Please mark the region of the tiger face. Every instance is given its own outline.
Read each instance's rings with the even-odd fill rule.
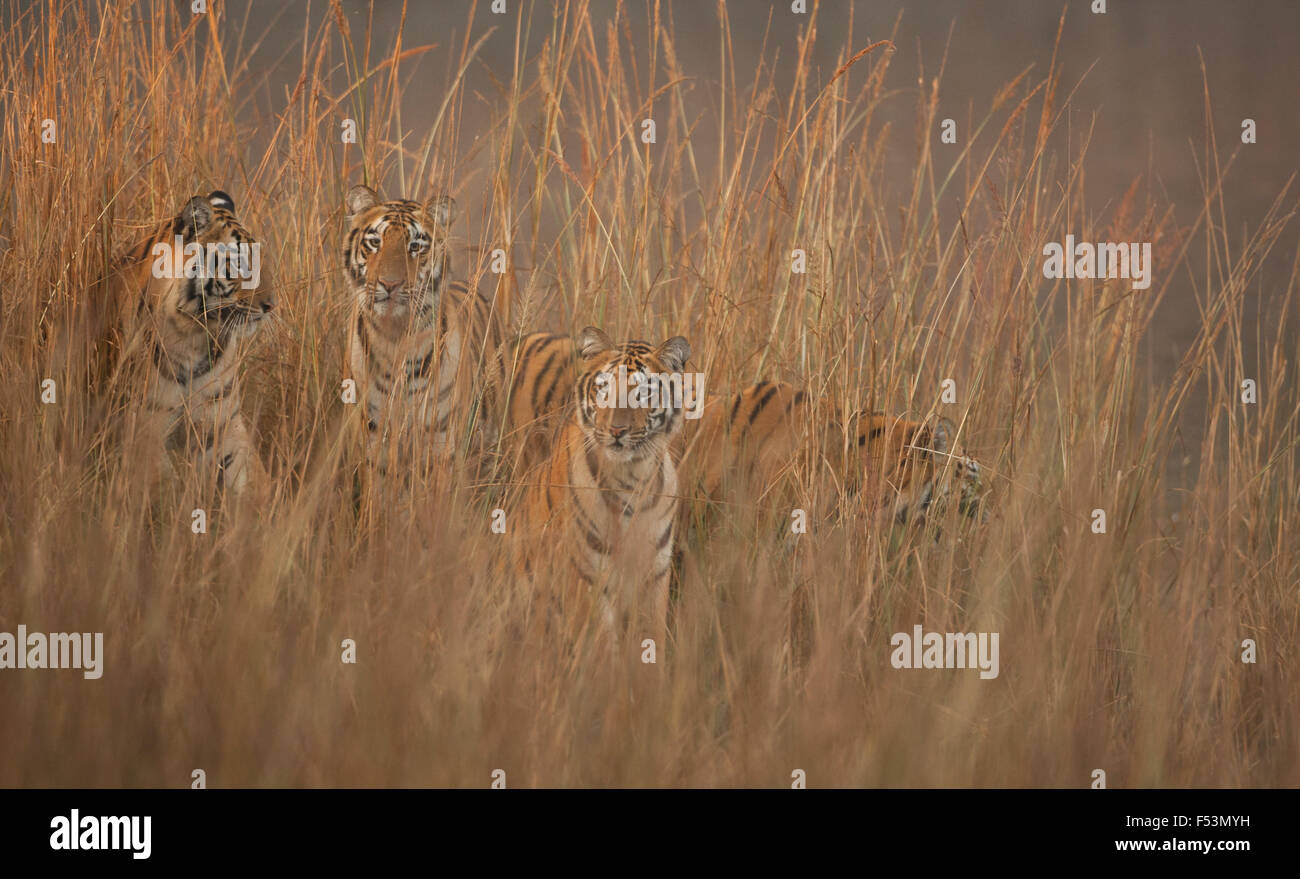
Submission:
[[[274,294],[261,280],[260,244],[235,217],[233,198],[218,189],[207,196],[193,196],[163,233],[149,241],[147,258],[138,262],[139,267],[149,266],[149,278],[141,307],[151,309],[162,323],[163,345],[187,340],[212,341],[219,349],[252,335],[275,306]],[[177,254],[176,243],[184,245]]]
[[[578,421],[589,449],[598,451],[611,462],[626,463],[662,459],[672,439],[680,432],[683,420],[682,401],[674,398],[666,376],[680,374],[690,356],[690,345],[684,337],[675,336],[656,347],[641,341],[631,341],[617,346],[602,330],[588,326],[577,336],[577,349],[581,359],[576,387]]]
[[[351,188],[346,199],[350,224],[343,250],[346,272],[358,303],[377,317],[398,320],[417,316],[429,319],[436,313],[444,279],[450,272],[450,255],[447,231],[456,214],[456,203],[448,196],[437,196],[426,204],[404,199],[384,201],[372,188],[359,184]]]

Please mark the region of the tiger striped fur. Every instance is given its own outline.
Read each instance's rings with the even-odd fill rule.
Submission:
[[[685,463],[697,487],[707,498],[733,500],[740,494],[750,499],[770,491],[795,470],[810,472],[824,462],[844,491],[863,497],[900,522],[922,519],[929,509],[956,492],[961,512],[972,516],[977,510],[982,487],[980,465],[954,448],[955,426],[946,418],[918,421],[876,412],[855,414],[842,424],[804,390],[782,382],[762,381],[707,407]]]
[[[163,452],[160,461],[162,472],[172,471],[169,450],[195,457],[200,468],[216,471],[219,484],[238,494],[252,483],[264,488],[267,478],[242,412],[238,368],[241,351],[276,303],[273,294],[263,283],[246,290],[239,279],[159,271],[168,260],[154,252],[164,242],[170,249],[178,236],[187,244],[261,247],[235,216],[233,199],[220,189],[205,196],[193,196],[176,217],[123,257],[107,281],[115,322],[120,367],[142,368],[144,378],[145,404],[138,421],[144,441]]]
[[[787,383],[762,381],[737,393],[709,401],[702,417],[682,434],[687,443],[679,465],[688,497],[694,493],[715,501],[734,505],[745,492],[771,489],[796,461],[809,466],[825,461],[843,487],[879,505],[901,521],[922,518],[932,504],[943,499],[958,486],[962,512],[974,514],[982,487],[979,463],[951,447],[957,430],[947,418],[925,423],[875,412],[852,416],[846,432],[832,413],[812,404],[806,392]],[[505,372],[510,379],[503,419],[505,444],[525,469],[546,458],[562,423],[561,416],[579,361],[573,339],[564,335],[537,333],[524,337],[505,361]]]
[[[673,554],[678,485],[670,444],[681,429],[684,414],[667,395],[653,407],[609,405],[600,395],[601,376],[617,375],[620,364],[630,373],[648,377],[681,372],[690,356],[689,342],[678,335],[657,346],[636,340],[617,345],[597,327],[586,327],[575,340],[579,363],[565,422],[545,462],[532,474],[523,499],[524,537],[517,560],[520,573],[533,581],[544,606],[556,606],[564,625],[582,625],[594,611],[610,629],[635,617],[644,632],[662,644],[666,629],[669,578]],[[551,357],[544,352],[554,343],[540,342],[531,349],[529,357]]]
[[[503,446],[514,458],[512,470],[519,473],[530,471],[548,458],[558,432],[566,424],[567,406],[571,400],[581,358],[574,338],[564,334],[534,333],[521,338],[503,358],[503,375],[509,385],[496,395],[503,407],[501,417]]]
[[[390,461],[400,461],[404,471],[419,470],[452,454],[458,433],[473,422],[479,450],[495,443],[494,421],[486,416],[495,408],[482,397],[491,386],[503,335],[502,321],[494,302],[452,276],[448,229],[456,214],[456,203],[448,196],[435,197],[426,204],[404,199],[386,201],[366,185],[355,185],[346,196],[349,225],[342,253],[354,303],[350,327],[349,361],[368,426],[367,458],[382,474]]]

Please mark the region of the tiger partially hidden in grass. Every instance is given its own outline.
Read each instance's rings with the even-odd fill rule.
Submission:
[[[346,195],[348,225],[342,255],[354,305],[350,326],[349,362],[367,423],[367,460],[381,475],[392,465],[408,473],[452,455],[459,429],[472,425],[480,451],[495,441],[494,407],[482,397],[492,386],[504,325],[494,301],[452,277],[448,229],[456,215],[456,204],[449,196],[438,196],[425,203],[405,199],[383,200],[374,189],[356,184]]]
[[[875,412],[857,412],[841,422],[824,404],[789,383],[762,381],[707,406],[696,435],[691,438],[688,456],[693,487],[705,499],[725,503],[762,503],[764,496],[774,497],[782,484],[825,466],[837,485],[839,497],[856,496],[876,506],[881,514],[902,522],[923,520],[932,506],[941,505],[955,496],[960,512],[972,516],[978,511],[983,490],[980,464],[955,447],[956,428],[948,418],[917,420]]]
[[[652,458],[665,467],[665,478],[653,477],[655,524],[634,532],[644,554],[644,574],[652,578],[653,619],[662,621],[672,575],[681,573],[680,545],[699,514],[770,506],[789,528],[792,497],[800,494],[800,476],[829,472],[841,499],[855,498],[895,520],[920,521],[938,504],[955,496],[963,514],[976,514],[982,493],[980,465],[955,447],[956,428],[948,419],[914,420],[874,412],[840,420],[826,406],[788,383],[760,382],[739,392],[710,400],[697,420],[676,409],[669,413],[643,409],[638,436],[656,436]],[[497,395],[502,404],[503,444],[520,472],[534,467],[525,507],[533,554],[519,565],[525,573],[559,546],[562,560],[582,573],[559,577],[560,589],[588,583],[591,569],[604,562],[612,543],[611,485],[593,479],[614,431],[600,429],[594,377],[615,368],[621,357],[631,355],[629,366],[680,373],[689,353],[684,340],[655,349],[641,342],[617,347],[601,332],[589,327],[576,338],[539,332],[520,339],[503,359],[506,387]],[[624,486],[640,485],[656,471],[644,462],[639,480],[625,477]],[[699,400],[686,400],[687,411],[698,413]]]
[[[781,536],[793,567],[785,569],[789,580],[789,659],[796,664],[806,662],[815,639],[817,569],[826,544],[799,535],[818,531],[823,523],[861,509],[879,533],[891,533],[890,522],[921,523],[952,502],[968,517],[982,514],[981,466],[956,446],[957,428],[946,418],[912,419],[861,410],[843,418],[830,403],[788,383],[761,381],[738,392],[710,401],[690,437],[682,468],[686,495],[692,502],[683,504],[683,527],[704,544],[720,519]],[[675,565],[683,580],[702,557],[683,552]]]
[[[962,513],[975,515],[983,490],[980,464],[954,446],[957,431],[951,421],[941,418],[926,421],[887,415],[881,412],[857,413],[843,422],[822,403],[789,383],[761,381],[736,393],[709,400],[700,419],[687,419],[679,465],[685,498],[708,500],[720,507],[764,501],[774,488],[798,478],[799,472],[825,464],[841,487],[899,521],[919,521],[935,506],[955,496]],[[533,466],[549,454],[580,363],[574,340],[565,335],[538,333],[523,338],[503,361],[509,387],[502,393],[504,442],[520,470]]]
[[[238,369],[245,342],[252,337],[276,303],[271,290],[261,282],[259,243],[236,218],[233,198],[221,190],[191,198],[178,214],[120,260],[108,278],[109,334],[118,386],[134,395],[138,378],[143,378],[143,407],[126,404],[138,427],[137,436],[161,453],[161,471],[172,472],[171,451],[196,459],[201,468],[215,471],[221,486],[237,493],[249,487],[265,488],[267,476],[242,413]]]
[[[628,406],[618,387],[632,385],[647,394],[659,375],[681,373],[691,354],[688,340],[677,335],[656,346],[638,340],[617,344],[600,329],[588,326],[561,351],[555,336],[523,341],[515,379],[552,402],[564,414],[541,462],[527,479],[515,553],[516,573],[534,586],[533,600],[546,614],[556,613],[563,628],[571,634],[593,621],[612,632],[634,620],[639,627],[633,631],[664,644],[678,502],[678,479],[670,447],[685,421],[679,400],[666,390]],[[567,384],[567,393],[549,388],[551,380]]]

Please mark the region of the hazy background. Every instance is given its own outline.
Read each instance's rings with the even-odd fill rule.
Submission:
[[[1091,13],[1091,0],[873,0],[869,3],[823,2],[818,9],[818,38],[810,54],[818,85],[835,72],[846,40],[853,50],[893,36],[896,50],[887,81],[896,93],[882,115],[893,122],[886,160],[900,181],[910,181],[918,149],[915,121],[918,79],[939,80],[940,116],[957,120],[959,145],[942,147],[933,131],[938,166],[944,167],[943,150],[956,152],[1000,88],[1031,66],[1031,81],[1047,74],[1063,12],[1065,17],[1057,62],[1062,71],[1060,101],[1073,90],[1069,121],[1052,145],[1075,156],[1095,113],[1083,188],[1090,211],[1103,218],[1139,176],[1143,191],[1172,202],[1179,226],[1191,226],[1204,203],[1197,162],[1207,140],[1201,54],[1204,58],[1221,163],[1241,147],[1225,191],[1226,224],[1239,242],[1253,228],[1298,166],[1300,87],[1300,4],[1291,0],[1150,0],[1108,3],[1107,14]],[[372,22],[372,52],[381,56],[395,41],[405,15],[404,46],[435,42],[440,48],[413,61],[401,113],[413,143],[424,136],[443,98],[436,87],[422,88],[421,73],[441,84],[462,44],[495,26],[467,75],[459,142],[463,160],[449,184],[465,211],[461,233],[477,241],[474,171],[487,157],[472,150],[475,137],[491,116],[497,81],[511,78],[516,48],[518,0],[509,0],[507,15],[492,15],[489,2],[350,0],[341,4],[358,42]],[[735,70],[721,68],[720,3],[663,2],[659,14],[675,23],[677,57],[699,104],[700,124],[692,136],[703,179],[714,179],[710,144],[726,77],[727,102],[745,104],[764,50],[774,56],[777,85],[791,83],[800,34],[810,16],[791,14],[789,1],[726,3]],[[280,23],[253,55],[253,67],[264,71],[265,90],[257,99],[268,111],[283,106],[301,65],[302,21],[318,28],[329,6],[308,0],[280,3],[232,0],[227,6],[230,21],[247,20],[249,34],[261,34],[275,16]],[[1187,284],[1175,284],[1167,293],[1145,342],[1151,379],[1159,382],[1175,369],[1200,323],[1194,293]],[[1288,275],[1300,227],[1291,227],[1259,277],[1253,304],[1266,312]],[[655,3],[628,2],[618,28],[645,57]],[[531,3],[532,32],[520,35],[521,54],[531,60],[550,32],[551,4]],[[612,0],[592,0],[592,20],[614,20],[620,5]],[[1258,143],[1243,147],[1240,137],[1242,118],[1255,119]],[[1188,453],[1194,455],[1199,426],[1189,423]],[[1254,340],[1245,340],[1247,362],[1255,358]],[[905,183],[895,194],[902,205],[908,194]],[[1155,265],[1155,287],[1166,277]]]
[[[1297,168],[1300,142],[1300,4],[1291,0],[1111,0],[1106,15],[1091,12],[1092,0],[880,0],[864,3],[834,0],[817,5],[818,38],[809,57],[818,84],[832,76],[846,40],[853,50],[893,36],[896,48],[888,80],[896,95],[880,115],[894,122],[886,162],[908,181],[918,149],[914,122],[918,80],[939,77],[940,116],[957,120],[959,146],[938,146],[938,132],[931,132],[942,167],[943,150],[957,151],[968,133],[967,119],[981,117],[1000,88],[1030,66],[1032,80],[1047,74],[1063,12],[1064,26],[1058,57],[1064,94],[1072,91],[1068,148],[1072,158],[1095,113],[1083,191],[1092,210],[1103,217],[1136,178],[1173,204],[1180,225],[1190,225],[1201,207],[1203,193],[1193,152],[1202,156],[1207,133],[1200,56],[1204,57],[1221,162],[1240,146],[1241,119],[1255,119],[1258,142],[1239,152],[1225,192],[1227,227],[1244,238]],[[426,134],[443,99],[438,84],[447,82],[462,46],[492,29],[466,76],[457,150],[461,160],[447,184],[463,206],[462,235],[477,241],[474,171],[488,160],[472,146],[492,114],[498,83],[510,79],[517,49],[530,62],[549,34],[553,4],[508,0],[506,15],[492,14],[490,0],[341,0],[359,52],[369,27],[372,55],[382,57],[400,36],[405,47],[436,43],[436,49],[407,61],[401,116],[413,145]],[[727,76],[726,101],[744,104],[765,48],[775,59],[775,82],[789,86],[800,35],[811,16],[792,14],[788,0],[733,0],[729,3],[632,1],[621,4],[620,36],[643,50],[655,11],[673,23],[679,64],[690,79],[701,117],[692,137],[703,178],[713,179],[710,144]],[[250,49],[249,66],[262,86],[252,98],[261,113],[247,115],[251,155],[271,133],[301,70],[304,41],[325,26],[333,5],[319,0],[224,0],[226,40]],[[1175,367],[1198,322],[1192,290],[1179,286],[1170,290],[1146,342],[1155,379]],[[1284,283],[1298,233],[1291,228],[1260,277],[1259,298],[1266,312],[1272,289]],[[735,69],[722,70],[720,14],[725,4]],[[590,0],[592,24],[616,18],[620,5],[616,0]],[[5,5],[7,27],[34,4]],[[346,83],[346,71],[335,68],[322,79]],[[520,7],[530,28],[517,33]],[[664,82],[661,57],[656,88]]]
[[[188,1],[1,3],[0,106],[0,377],[0,457],[0,630],[105,632],[102,680],[50,670],[0,675],[0,786],[187,786],[199,766],[212,786],[485,786],[499,766],[514,786],[787,786],[795,766],[816,786],[1084,786],[1103,767],[1110,787],[1300,786],[1300,627],[1300,363],[1295,356],[1296,310],[1294,191],[1249,251],[1240,244],[1296,170],[1293,4],[1120,2],[1104,18],[1071,1],[1054,73],[1048,74],[1061,4],[906,3],[892,56],[879,50],[823,91],[839,63],[895,27],[896,3],[820,9],[817,50],[796,65],[805,18],[781,4],[561,5],[420,4],[397,33],[400,4],[375,6],[369,61],[357,61],[371,5],[222,3],[216,17],[192,17]],[[510,509],[514,536],[524,473],[481,485],[466,454],[394,491],[364,495],[364,422],[340,393],[349,307],[339,256],[343,192],[364,174],[397,195],[450,191],[461,204],[462,273],[482,269],[482,248],[509,240],[519,272],[481,278],[510,307],[550,299],[525,325],[563,331],[599,322],[618,335],[686,335],[715,392],[773,374],[815,390],[820,414],[806,421],[812,449],[833,417],[864,406],[951,416],[989,483],[985,519],[933,512],[924,528],[885,522],[858,472],[803,454],[767,499],[716,504],[688,490],[680,597],[659,663],[643,664],[635,631],[619,652],[550,636],[530,589],[567,575],[559,569],[520,579],[488,514]],[[244,403],[272,476],[266,503],[221,497],[214,473],[178,455],[178,476],[152,488],[157,447],[141,437],[145,357],[108,373],[94,323],[105,266],[189,195],[224,187],[260,241],[279,304],[240,366]],[[1107,229],[1158,243],[1152,294],[1116,283],[1044,281],[1041,242]],[[889,643],[921,621],[929,632],[1000,632],[1001,676],[894,670]],[[1205,224],[1198,166],[1213,139],[1224,199]],[[777,540],[794,506],[818,514],[807,538]],[[1203,47],[1216,120],[1207,138],[1197,44]],[[533,62],[554,28],[569,66]],[[634,137],[644,112],[661,121],[653,148]],[[1259,377],[1259,404],[1242,406],[1237,378]],[[949,375],[965,390],[940,410],[935,391]],[[58,405],[37,403],[34,391],[60,375]],[[940,144],[937,120],[957,119],[959,145]],[[1240,338],[1259,341],[1265,363],[1241,362]],[[809,272],[793,275],[788,255],[808,242]],[[1243,116],[1258,121],[1260,144],[1239,144]],[[341,144],[341,121],[362,121],[359,144]],[[671,82],[666,46],[677,45],[683,82]],[[358,664],[339,662],[343,638],[358,645]],[[57,142],[38,137],[44,118],[59,119]],[[207,535],[193,533],[193,509],[209,510]],[[926,97],[948,47],[936,106]],[[481,37],[463,84],[455,71]],[[454,433],[471,439],[468,407]],[[967,119],[991,118],[977,140]],[[1135,207],[1118,207],[1135,180]]]
[[[1028,83],[1046,76],[1065,14],[1056,62],[1062,74],[1058,105],[1069,98],[1068,118],[1048,143],[1061,161],[1075,160],[1091,125],[1081,190],[1100,226],[1135,180],[1145,204],[1172,205],[1179,229],[1191,227],[1203,206],[1202,170],[1208,133],[1200,57],[1204,57],[1220,164],[1238,151],[1224,190],[1224,224],[1236,245],[1244,240],[1300,165],[1300,76],[1300,4],[1291,0],[1110,0],[1107,14],[1093,14],[1090,0],[878,0],[857,4],[845,1],[817,5],[818,38],[810,51],[811,91],[826,83],[846,54],[892,36],[896,48],[886,82],[894,93],[875,117],[890,123],[884,162],[900,182],[897,192],[880,192],[885,216],[898,216],[907,201],[920,146],[917,128],[918,84],[939,78],[939,115],[958,122],[958,146],[939,144],[939,131],[927,131],[939,169],[950,166],[972,131],[968,121],[981,119],[1000,89],[1029,67]],[[453,166],[436,169],[437,183],[457,197],[463,211],[455,229],[471,247],[460,268],[495,239],[484,223],[489,196],[484,183],[494,158],[475,144],[501,106],[501,88],[513,77],[516,54],[526,66],[518,75],[530,82],[537,53],[551,34],[555,4],[508,0],[506,15],[492,14],[490,0],[345,0],[338,4],[360,53],[369,31],[371,59],[383,58],[399,38],[404,48],[436,43],[436,48],[403,61],[401,121],[412,150],[429,132],[464,48],[492,29],[471,64],[445,127],[454,127]],[[607,46],[603,27],[615,21],[622,54],[643,70],[642,97],[668,80],[661,48],[651,83],[649,38],[656,13],[671,23],[678,63],[690,83],[687,112],[694,112],[691,141],[702,181],[715,182],[719,108],[747,105],[764,57],[773,65],[777,107],[787,105],[801,34],[813,16],[792,14],[789,2],[626,2],[592,0],[588,8],[598,44]],[[335,5],[319,0],[224,0],[222,30],[227,58],[244,58],[257,87],[238,117],[247,156],[260,156],[273,135],[304,65],[304,46],[337,27]],[[1194,287],[1177,279],[1167,291],[1142,346],[1151,382],[1161,382],[1173,373],[1200,323]],[[1272,251],[1247,301],[1246,323],[1271,312],[1290,272],[1300,226],[1290,226]],[[318,74],[337,97],[353,79],[334,56]],[[1194,460],[1200,431],[1195,404],[1183,422],[1187,454]],[[515,265],[527,284],[528,243],[515,236]],[[6,4],[6,26],[43,4]],[[273,173],[260,175],[256,198],[276,199]],[[1258,143],[1241,145],[1241,121],[1255,119]],[[731,35],[732,67],[723,67],[723,14]],[[1242,341],[1248,367],[1257,356],[1254,338]],[[945,203],[944,228],[956,228],[957,212]],[[1156,263],[1153,290],[1169,277]],[[1194,239],[1189,252],[1195,266],[1203,243]],[[386,194],[403,187],[389,175]],[[1056,241],[1080,230],[1062,227]],[[543,245],[554,229],[542,226]],[[80,6],[61,5],[70,16]]]

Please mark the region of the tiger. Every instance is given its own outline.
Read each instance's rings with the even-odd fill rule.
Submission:
[[[443,194],[423,203],[405,199],[384,200],[374,189],[358,183],[345,195],[348,223],[342,254],[353,301],[348,357],[359,398],[363,399],[367,431],[366,458],[382,475],[391,456],[412,470],[432,460],[445,460],[453,453],[457,428],[473,424],[478,449],[487,450],[495,443],[496,429],[490,415],[494,408],[484,396],[490,389],[504,335],[502,317],[493,300],[453,277],[448,230],[458,211],[455,200]],[[432,457],[416,461],[428,451]]]
[[[275,295],[261,279],[260,244],[236,218],[233,198],[221,189],[193,196],[176,215],[117,262],[107,280],[110,308],[117,315],[110,332],[118,363],[117,375],[130,366],[143,370],[145,397],[138,423],[143,426],[142,438],[160,453],[161,472],[172,473],[171,452],[193,456],[199,467],[216,473],[218,485],[238,495],[251,486],[266,488],[266,473],[241,410],[239,364],[243,350],[275,306]]]
[[[611,634],[633,616],[660,645],[666,632],[669,588],[677,515],[678,478],[670,448],[683,426],[682,400],[667,391],[662,376],[681,373],[692,354],[687,339],[677,335],[656,346],[636,339],[618,345],[599,328],[588,326],[572,341],[578,360],[564,422],[545,459],[528,478],[522,501],[525,538],[517,544],[516,572],[535,587],[535,599],[558,610],[563,625],[582,626],[593,612]],[[542,357],[560,343],[554,339],[529,348],[529,358]],[[617,394],[617,384],[636,385],[623,401]],[[632,401],[637,388],[648,394],[652,387],[663,392]],[[543,566],[555,575],[540,583]]]
[[[867,498],[900,522],[921,520],[932,505],[946,499],[954,485],[959,487],[959,508],[966,516],[976,515],[984,488],[979,462],[952,447],[957,429],[944,417],[927,422],[891,416],[877,410],[849,418],[847,434],[836,418],[811,405],[806,392],[788,383],[765,380],[732,394],[710,400],[700,420],[686,419],[692,427],[682,432],[679,459],[688,494],[720,504],[736,504],[736,491],[770,488],[800,454],[810,464],[810,433],[818,434],[818,455],[844,487],[856,493],[865,489]],[[579,358],[572,338],[563,334],[535,333],[523,338],[504,360],[504,373],[510,382],[506,392],[499,395],[505,405],[501,418],[505,444],[514,449],[520,471],[529,469],[545,458],[554,440]],[[845,436],[857,451],[845,455]]]
[[[921,523],[955,492],[959,509],[968,517],[983,515],[981,465],[955,447],[957,430],[949,418],[911,419],[876,411],[856,412],[846,419],[837,418],[820,399],[789,383],[763,380],[738,392],[711,400],[688,440],[681,466],[687,496],[700,502],[682,505],[681,531],[704,543],[719,517],[755,515],[759,523],[777,524],[793,563],[788,600],[788,657],[796,666],[808,662],[815,639],[815,597],[820,552],[798,534],[807,532],[811,519],[830,520],[856,501],[878,517],[878,523]],[[689,568],[687,553],[680,551],[674,565],[679,590]],[[804,510],[802,531],[797,526],[796,510]]]
[[[504,357],[501,376],[507,386],[493,395],[499,405],[498,421],[501,426],[503,457],[513,454],[514,461],[505,462],[511,472],[528,473],[548,458],[557,434],[566,423],[565,417],[576,379],[581,358],[574,337],[563,334],[538,332],[524,336],[515,343]]]
[[[842,424],[805,391],[788,383],[763,380],[706,407],[685,463],[700,495],[714,501],[734,502],[739,493],[749,502],[780,484],[782,477],[795,470],[825,465],[846,493],[856,494],[877,505],[882,514],[899,522],[922,521],[932,507],[947,500],[955,491],[960,512],[973,517],[980,509],[983,487],[980,463],[954,447],[957,430],[951,420],[941,417],[918,421],[877,411],[855,413]]]

